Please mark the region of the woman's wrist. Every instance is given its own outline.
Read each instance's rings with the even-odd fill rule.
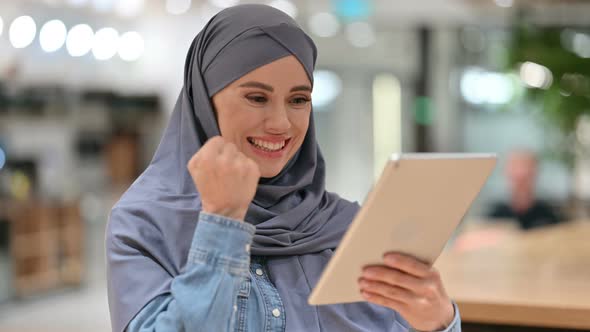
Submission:
[[[246,212],[241,209],[221,208],[214,208],[203,206],[202,211],[209,214],[217,215],[232,219],[238,221],[244,221],[245,216]]]
[[[457,313],[455,304],[451,301],[450,300],[451,311],[452,313],[449,319],[440,325],[439,324],[439,328],[432,330],[428,331],[424,331],[415,329],[413,328],[409,330],[412,332],[438,332],[455,331],[454,329],[450,329],[456,322]]]

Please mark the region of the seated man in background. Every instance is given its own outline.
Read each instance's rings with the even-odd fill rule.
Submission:
[[[544,202],[536,199],[535,194],[535,187],[538,161],[533,152],[521,150],[512,152],[509,156],[505,171],[506,176],[509,183],[511,197],[508,203],[499,203],[494,206],[487,216],[492,218],[513,219],[518,222],[521,229],[531,229],[537,227],[559,223],[561,219],[558,214],[551,206]]]

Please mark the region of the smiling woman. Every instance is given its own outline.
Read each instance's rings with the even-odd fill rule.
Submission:
[[[295,154],[303,142],[308,128],[311,109],[311,84],[302,66],[294,56],[286,56],[267,65],[256,69],[240,78],[213,96],[212,100],[216,111],[217,119],[222,136],[227,140],[235,144],[240,151],[257,163],[262,177],[271,178],[277,175]]]
[[[267,5],[243,5],[225,9],[211,19],[195,39],[187,55],[183,87],[162,140],[150,165],[113,208],[108,226],[106,241],[108,264],[109,303],[114,331],[266,331],[270,332],[375,331],[403,332],[413,327],[423,331],[460,331],[459,314],[446,294],[436,271],[409,256],[389,255],[382,265],[359,274],[359,291],[368,301],[315,307],[306,304],[309,294],[359,208],[356,204],[325,190],[325,164],[316,139],[311,99],[316,53],[315,44],[290,16]]]

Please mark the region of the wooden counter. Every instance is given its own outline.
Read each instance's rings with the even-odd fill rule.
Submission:
[[[459,245],[444,252],[436,263],[449,294],[459,304],[463,322],[577,329],[590,329],[590,222],[578,221],[526,232],[516,230],[504,229],[500,231],[476,230],[460,235],[458,243],[465,243],[466,236],[472,238],[466,242],[475,242],[474,238],[480,237],[485,244],[478,248],[458,250]]]

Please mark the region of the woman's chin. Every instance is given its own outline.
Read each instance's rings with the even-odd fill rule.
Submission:
[[[276,176],[280,173],[280,170],[276,171],[261,171],[261,178],[272,178]]]
[[[278,165],[271,165],[275,167],[269,167],[270,165],[261,166],[259,163],[259,168],[261,176],[261,178],[272,178],[278,175],[282,170],[285,165],[284,164]]]

